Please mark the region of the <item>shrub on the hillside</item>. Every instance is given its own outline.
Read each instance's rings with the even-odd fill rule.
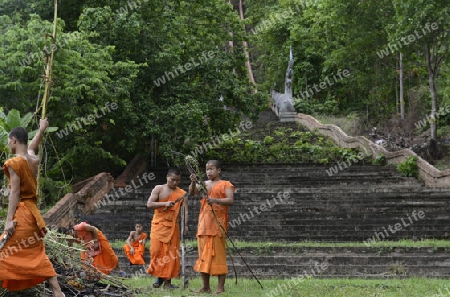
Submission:
[[[318,164],[323,165],[340,161],[353,161],[358,159],[358,151],[351,149],[347,149],[338,147],[327,137],[322,135],[315,131],[303,131],[301,126],[295,131],[289,127],[276,127],[273,131],[269,125],[260,132],[269,133],[271,134],[262,137],[260,133],[252,134],[246,133],[223,142],[221,146],[208,151],[205,156],[208,159],[219,159],[225,162],[233,163],[235,162],[251,164],[259,163]],[[260,140],[253,138],[259,138]]]
[[[375,165],[386,165],[387,161],[385,156],[384,154],[380,154],[378,155],[372,160],[372,164]]]
[[[273,143],[274,141],[274,137],[270,136],[266,136],[264,139],[264,143],[265,145],[269,145]]]
[[[418,175],[418,169],[417,160],[417,156],[410,156],[407,160],[398,164],[397,169],[403,176],[408,177],[417,177]]]

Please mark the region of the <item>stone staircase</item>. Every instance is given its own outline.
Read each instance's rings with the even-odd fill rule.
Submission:
[[[450,257],[446,248],[404,247],[386,248],[372,247],[275,247],[266,246],[257,248],[252,247],[240,248],[238,254],[231,249],[233,260],[228,256],[229,278],[234,277],[234,269],[239,277],[253,278],[245,262],[258,278],[291,278],[295,277],[340,278],[362,278],[369,279],[392,278],[421,277],[446,278],[450,276],[449,270],[450,266]],[[121,249],[115,249],[119,257],[122,269],[126,270],[130,276],[145,276],[149,260],[149,254],[145,254],[146,266],[130,266]],[[196,249],[191,249],[186,255],[186,277],[191,278],[199,276],[193,269],[197,256]]]
[[[367,242],[367,247],[348,248],[336,247],[302,247],[293,248],[264,246],[240,249],[247,262],[258,277],[290,277],[303,275],[303,271],[309,275],[319,277],[395,277],[416,276],[447,277],[450,260],[444,248],[392,248],[387,250],[371,246],[372,242],[384,240],[397,240],[405,238],[417,240],[426,238],[447,239],[450,224],[449,201],[450,188],[425,188],[417,179],[401,177],[394,167],[360,165],[356,164],[331,176],[325,172],[330,166],[276,165],[245,166],[233,164],[224,164],[221,178],[229,180],[236,186],[235,203],[229,210],[229,235],[235,241],[258,242],[303,242],[307,241],[328,242]],[[147,172],[155,174],[155,180],[98,208],[94,214],[80,218],[101,228],[109,240],[125,240],[137,221],[143,223],[145,232],[149,232],[153,211],[146,209],[146,202],[154,185],[165,182],[166,168],[149,168]],[[198,198],[192,197],[189,202],[189,233],[186,240],[194,240],[199,206]],[[251,276],[239,256],[235,253],[234,258],[238,276]],[[188,275],[193,275],[192,267],[197,257],[195,248],[187,256]],[[122,265],[131,273],[138,271],[140,267],[128,267],[122,251],[118,250]],[[187,189],[188,173],[183,172],[181,188]],[[232,266],[230,261],[230,276],[232,276]]]

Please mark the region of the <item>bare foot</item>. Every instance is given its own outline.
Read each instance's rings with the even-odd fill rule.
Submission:
[[[59,293],[55,293],[54,291],[54,296],[57,297],[65,297],[65,294],[60,291]]]
[[[225,290],[221,288],[217,288],[216,292],[215,293],[216,295],[220,295],[220,294],[225,292]]]
[[[211,289],[209,288],[201,288],[198,290],[193,292],[196,293],[211,293]]]
[[[55,297],[65,297],[65,294],[62,292],[58,282],[56,276],[55,276],[48,278],[48,282],[50,286]]]

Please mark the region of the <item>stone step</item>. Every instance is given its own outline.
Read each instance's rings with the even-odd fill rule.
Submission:
[[[415,212],[416,216],[414,217],[411,212],[400,211],[396,212],[378,213],[351,213],[351,212],[344,214],[339,212],[331,213],[295,212],[286,213],[282,212],[250,212],[248,211],[241,213],[229,212],[229,219],[230,225],[236,224],[240,224],[264,226],[269,226],[275,224],[282,226],[291,226],[295,225],[304,226],[310,225],[319,226],[327,225],[332,226],[345,224],[355,226],[381,225],[386,226],[398,223],[405,225],[437,225],[436,222],[444,222],[450,220],[450,214],[444,211],[429,213]],[[127,216],[123,214],[114,212],[94,215],[86,215],[82,216],[82,220],[98,220],[110,222],[117,225],[125,223],[131,219],[147,219],[151,220],[153,216],[153,212],[148,211],[146,212],[138,213]],[[189,223],[198,222],[198,212],[189,211]],[[418,213],[424,216],[417,216]]]
[[[233,274],[233,263],[238,275],[242,277],[252,277],[248,267],[260,278],[301,276],[302,274],[317,277],[341,277],[361,278],[410,277],[414,276],[431,277],[449,277],[450,259],[446,248],[427,247],[417,248],[392,247],[386,249],[374,247],[286,247],[259,247],[239,248],[239,254],[232,248],[232,258],[228,255],[227,259],[230,278]],[[120,261],[122,269],[126,270],[129,275],[146,274],[145,269],[149,264],[149,249],[147,248],[144,256],[147,266],[130,266],[121,249],[115,249]],[[192,268],[198,256],[195,248],[186,246],[186,271],[189,276],[197,275]]]
[[[388,233],[389,239],[413,238],[445,238],[448,234],[446,228],[450,223],[450,204],[448,200],[450,189],[434,189],[423,187],[417,179],[401,177],[394,167],[386,166],[353,166],[330,177],[326,172],[328,166],[297,166],[282,164],[266,166],[244,166],[233,164],[225,164],[222,177],[236,180],[235,204],[229,210],[230,234],[233,238],[251,241],[260,241],[266,238],[283,241],[323,240],[328,242],[339,241],[366,240],[396,224],[408,224],[408,217],[421,211],[426,216],[408,226],[400,226],[401,230]],[[123,189],[115,189],[110,192],[109,200],[103,201],[93,215],[81,217],[101,228],[107,227],[106,234],[112,238],[123,239],[127,237],[130,230],[134,230],[134,222],[142,222],[149,230],[153,211],[146,208],[146,203],[155,183],[165,183],[167,168],[151,168],[147,172],[153,172],[157,179],[128,193]],[[189,227],[191,238],[195,235],[199,209],[199,197],[189,197]],[[189,181],[187,177],[180,186],[186,189]],[[281,198],[288,190],[289,194],[281,202]]]
[[[231,210],[236,207],[257,205],[262,203],[275,205],[279,207],[286,205],[301,204],[299,205],[312,204],[317,204],[338,205],[348,203],[355,205],[366,205],[370,206],[395,205],[399,207],[411,205],[437,205],[449,202],[446,200],[450,193],[444,193],[440,192],[434,193],[410,190],[409,192],[365,192],[341,193],[337,189],[333,192],[316,191],[312,192],[286,192],[278,191],[268,192],[259,190],[253,192],[248,189],[246,189],[234,194],[235,204],[229,209]],[[148,197],[144,196],[129,196],[118,199],[111,199],[105,198],[97,203],[99,209],[107,207],[122,206],[139,206],[146,207]],[[189,198],[189,205],[195,207],[200,202],[200,197],[195,196]],[[425,198],[421,197],[428,196]]]
[[[434,200],[406,199],[402,197],[385,197],[385,199],[359,200],[361,199],[328,199],[322,196],[308,197],[309,198],[292,196],[285,198],[268,197],[266,198],[255,194],[253,198],[236,195],[234,205],[229,208],[229,212],[240,212],[243,210],[264,208],[265,210],[278,211],[292,211],[293,207],[298,210],[312,208],[328,210],[338,209],[344,207],[350,211],[353,209],[363,209],[367,212],[371,211],[382,212],[389,210],[395,211],[400,210],[416,209],[419,208],[425,212],[428,209],[434,209],[438,210],[444,207],[450,208],[450,204],[445,199],[445,197],[439,197]],[[146,207],[147,201],[134,199],[135,200],[120,200],[109,203],[100,204],[96,211],[98,213],[107,209],[114,209],[118,211],[128,211],[136,208],[143,210],[152,211]],[[197,210],[199,207],[199,200],[189,200],[189,209]]]
[[[380,236],[380,240],[377,239],[374,232],[349,232],[342,234],[335,232],[315,232],[307,231],[295,233],[296,232],[268,232],[260,231],[244,232],[230,231],[229,236],[235,241],[241,241],[258,242],[269,239],[273,241],[290,243],[288,242],[299,242],[316,241],[332,243],[341,242],[366,241],[369,245],[371,244],[370,240],[381,241],[385,240]],[[391,240],[400,240],[404,239],[419,240],[426,238],[444,240],[448,238],[449,234],[448,232],[444,232],[430,231],[429,237],[423,237],[423,231],[406,231],[403,233],[399,233],[391,234],[385,238]],[[123,240],[127,238],[129,234],[129,231],[116,231],[112,234],[106,234],[107,238],[111,240]],[[186,239],[193,240],[195,239],[195,231],[191,227],[189,233],[186,237]]]

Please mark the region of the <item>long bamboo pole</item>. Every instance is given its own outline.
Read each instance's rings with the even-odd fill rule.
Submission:
[[[41,106],[42,109],[41,116],[42,119],[46,118],[47,110],[47,104],[49,100],[50,91],[52,83],[52,76],[54,53],[56,48],[57,26],[57,0],[54,0],[54,12],[53,31],[52,35],[47,34],[46,37],[51,37],[52,46],[49,47],[51,52],[49,58],[47,55],[47,62],[45,70],[45,87],[42,101]],[[38,197],[41,197],[40,193],[41,189],[40,188],[41,168],[39,168],[37,178],[37,189]],[[42,156],[42,141],[39,145],[39,152],[38,154],[40,160]]]
[[[185,207],[184,203],[186,203],[186,201],[184,200],[180,210],[181,212],[181,228],[180,232],[181,236],[181,254],[182,274],[182,285],[183,289],[186,289],[187,285],[186,273],[185,266],[185,259],[186,255],[185,250],[185,238],[184,234],[185,224]]]

